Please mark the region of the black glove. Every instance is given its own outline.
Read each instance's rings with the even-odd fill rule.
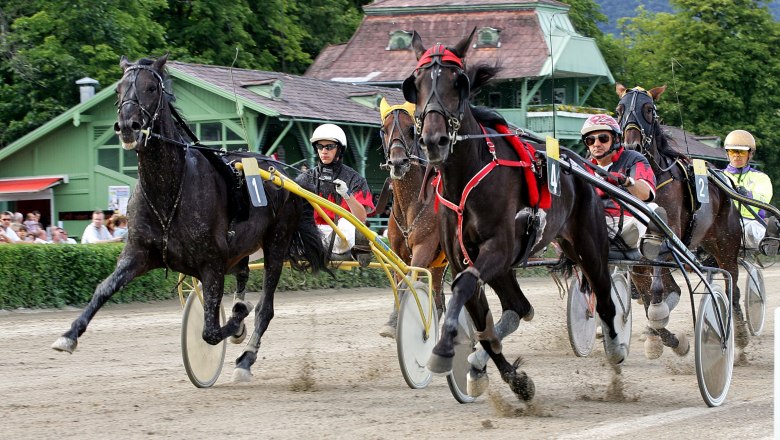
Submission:
[[[745,187],[741,186],[738,186],[736,189],[739,194],[744,196],[752,198],[752,192]]]

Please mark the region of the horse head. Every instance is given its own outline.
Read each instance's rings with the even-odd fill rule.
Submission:
[[[167,92],[165,86],[165,74],[164,67],[168,56],[167,54],[155,60],[142,59],[135,63],[130,63],[124,55],[121,59],[119,64],[123,71],[123,75],[116,89],[118,101],[118,119],[114,126],[115,132],[119,136],[123,148],[127,150],[141,150],[145,143],[140,141],[145,135],[147,140],[150,133],[160,116],[160,112],[163,110]]]
[[[655,103],[666,90],[666,85],[646,90],[640,87],[635,87],[630,90],[618,82],[615,88],[620,100],[616,109],[617,120],[621,128],[623,139],[623,143],[626,148],[635,150],[645,154],[653,144],[654,136],[662,134],[656,131],[657,113]]]
[[[447,159],[456,141],[456,137],[466,110],[471,89],[469,78],[465,70],[464,60],[476,28],[468,36],[462,39],[456,46],[449,48],[439,43],[426,50],[418,33],[414,31],[412,43],[418,62],[413,74],[404,81],[403,90],[406,100],[416,105],[415,124],[421,145],[431,164],[440,165]]]
[[[389,170],[391,178],[397,180],[402,179],[411,167],[412,160],[420,160],[417,142],[415,138],[413,117],[415,110],[415,105],[409,102],[399,105],[390,106],[383,97],[380,106],[380,112],[382,120],[382,125],[380,132],[385,159],[385,163],[381,167]]]

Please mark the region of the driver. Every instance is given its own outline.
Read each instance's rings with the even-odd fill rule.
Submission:
[[[773,193],[772,182],[768,175],[750,166],[749,163],[756,151],[755,138],[746,130],[734,130],[728,134],[724,141],[724,145],[729,159],[729,165],[723,170],[726,175],[730,177],[740,194],[768,204],[771,200]],[[735,200],[734,202],[739,210],[742,218],[745,245],[746,249],[759,249],[766,255],[776,255],[780,233],[780,224],[774,216],[767,217],[765,211],[751,208]],[[757,219],[754,213],[766,221],[766,227]]]
[[[347,139],[343,130],[335,124],[322,124],[315,129],[310,139],[311,144],[317,154],[317,163],[316,167],[300,174],[295,181],[302,187],[334,203],[351,212],[360,221],[364,223],[368,212],[373,211],[374,207],[373,199],[366,179],[350,167],[343,163],[343,158],[347,145]],[[343,232],[347,240],[343,240],[336,234],[332,250],[333,254],[344,254],[349,252],[355,244],[355,238],[356,228],[347,220],[342,218],[336,223],[339,230]],[[333,230],[319,214],[314,213],[315,221],[323,235],[324,243],[329,246]],[[335,222],[336,214],[323,207],[325,214]]]
[[[597,114],[589,117],[585,122],[581,130],[582,140],[588,149],[592,163],[609,173],[608,182],[621,188],[645,203],[654,200],[656,182],[654,174],[647,159],[640,153],[632,150],[626,150],[621,143],[622,130],[616,120],[607,114]],[[614,239],[618,234],[626,248],[638,248],[642,237],[646,233],[647,225],[633,217],[630,212],[624,210],[602,190],[596,188],[597,194],[601,197],[605,210],[610,239]],[[653,209],[660,209],[654,204],[650,204]],[[622,216],[622,229],[619,230]]]

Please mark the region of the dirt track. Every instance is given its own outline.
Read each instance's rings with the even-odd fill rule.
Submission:
[[[646,360],[639,337],[645,321],[640,307],[635,305],[632,350],[623,368],[622,399],[606,398],[609,385],[616,382],[600,347],[588,358],[574,357],[566,335],[565,306],[550,278],[520,280],[536,311],[535,318],[506,340],[505,351],[510,360],[521,355],[525,360],[524,370],[536,381],[536,397],[530,406],[516,400],[490,364],[491,382],[489,391],[472,404],[459,404],[451,397],[445,378],[437,376],[426,390],[409,390],[399,370],[394,341],[380,337],[377,332],[391,306],[391,292],[380,290],[321,291],[282,293],[276,297],[276,316],[265,336],[250,384],[230,384],[233,362],[242,347],[230,344],[221,378],[212,389],[197,389],[191,385],[182,366],[179,338],[181,311],[178,301],[107,307],[96,316],[73,356],[52,351],[49,346],[70,324],[78,310],[0,312],[0,438],[124,439],[176,438],[199,439],[244,438],[476,438],[481,435],[490,438],[771,438],[773,430],[773,373],[774,309],[780,305],[776,292],[780,281],[780,268],[765,270],[769,305],[764,335],[753,339],[748,350],[749,365],[736,367],[728,398],[721,408],[707,408],[699,395],[692,354],[680,359],[667,349],[658,360]],[[670,329],[686,332],[693,343],[690,302],[686,294],[673,314]],[[495,314],[498,309],[496,295],[490,294]]]

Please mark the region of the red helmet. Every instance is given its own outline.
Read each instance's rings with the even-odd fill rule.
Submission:
[[[581,135],[584,136],[594,131],[600,131],[604,130],[611,131],[617,135],[621,135],[622,131],[617,121],[612,117],[606,114],[596,114],[589,117],[585,122],[581,130]]]

